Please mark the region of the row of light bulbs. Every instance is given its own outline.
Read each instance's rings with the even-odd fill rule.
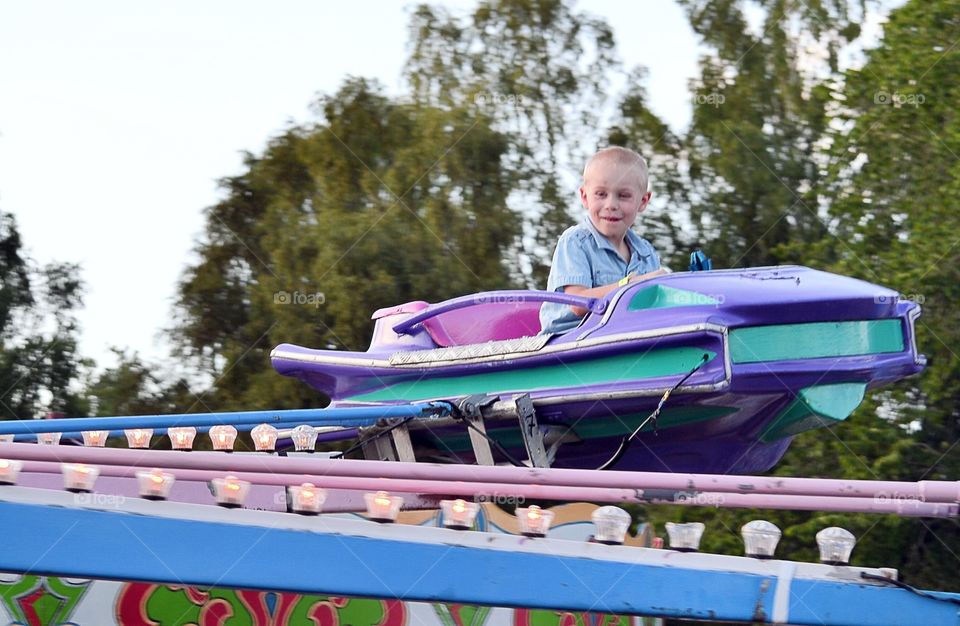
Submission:
[[[765,520],[753,520],[741,527],[741,533],[744,543],[746,556],[761,559],[772,559],[782,534],[781,530],[774,524]],[[831,565],[847,565],[856,543],[856,537],[847,530],[839,527],[828,527],[818,532],[816,536],[821,562]],[[684,552],[695,552],[699,550],[699,544],[705,528],[701,522],[679,523],[667,522],[666,527],[671,549]]]
[[[604,506],[595,510],[591,517],[596,531],[592,541],[610,545],[622,545],[631,522],[630,514],[617,506]],[[741,527],[746,556],[762,559],[772,559],[782,534],[776,525],[764,520],[754,520]],[[856,542],[854,535],[843,528],[831,527],[819,531],[816,536],[822,562],[833,565],[847,565]],[[288,509],[296,513],[312,516],[320,513],[326,498],[326,490],[309,483],[287,487]],[[441,501],[442,522],[445,527],[457,530],[470,530],[481,507],[478,503],[457,499]],[[175,481],[174,475],[159,469],[135,472],[140,496],[152,500],[166,500]],[[230,508],[242,507],[252,483],[230,475],[210,481],[219,506]],[[383,523],[395,522],[403,502],[403,497],[381,491],[364,495],[368,518]],[[666,527],[671,549],[683,552],[698,552],[705,525],[699,522],[683,523],[668,523]],[[554,516],[554,512],[533,505],[515,510],[521,533],[529,537],[546,537]],[[62,463],[65,490],[90,493],[99,474],[99,468],[79,463]],[[0,459],[0,484],[15,484],[22,466],[21,461]]]
[[[218,425],[210,428],[209,434],[214,450],[232,452],[238,435],[237,429],[230,425]],[[278,430],[273,426],[264,422],[251,430],[251,435],[256,451],[274,452],[278,436]],[[308,425],[299,425],[292,429],[291,438],[297,451],[314,451],[319,431],[316,427]],[[197,433],[197,428],[191,426],[167,428],[167,432],[174,450],[192,450]],[[124,431],[129,448],[140,449],[149,448],[154,429],[147,428],[133,428]],[[82,431],[84,447],[104,447],[109,435],[107,430]],[[62,432],[37,433],[37,443],[44,445],[59,445]],[[14,442],[14,435],[0,435],[0,443]]]

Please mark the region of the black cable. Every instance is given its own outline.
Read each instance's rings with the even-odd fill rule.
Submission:
[[[628,436],[623,438],[617,450],[611,458],[596,469],[600,471],[607,470],[611,468],[618,463],[626,451],[632,441],[641,431],[646,425],[652,421],[654,425],[654,432],[656,432],[656,421],[663,407],[670,396],[676,390],[709,360],[709,355],[705,353],[699,363],[687,373],[671,388],[664,393],[654,411],[644,419],[638,427]]]
[[[934,600],[960,605],[960,600],[954,598],[944,597],[940,597],[917,589],[909,585],[898,580],[879,575],[871,574],[867,572],[861,572],[861,578],[874,581],[887,583],[908,591],[922,597]]]
[[[330,459],[341,459],[346,457],[346,455],[360,448],[366,443],[372,442],[387,434],[393,430],[408,423],[417,416],[409,416],[404,418],[400,421],[376,433],[368,439],[361,440],[346,450],[341,452],[339,456],[331,456]]]

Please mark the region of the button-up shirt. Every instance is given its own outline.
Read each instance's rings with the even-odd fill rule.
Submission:
[[[547,286],[547,291],[562,291],[567,285],[578,285],[590,288],[614,283],[631,274],[643,274],[660,268],[660,259],[653,246],[630,229],[626,231],[625,239],[630,250],[630,262],[625,262],[613,244],[597,230],[590,220],[588,215],[581,223],[566,230],[559,239],[553,258]],[[540,311],[541,333],[563,333],[577,326],[582,318],[577,316],[568,305],[544,302]]]

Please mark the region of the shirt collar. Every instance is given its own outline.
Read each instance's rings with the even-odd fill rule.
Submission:
[[[605,248],[613,252],[619,256],[619,252],[613,245],[593,224],[588,215],[583,217],[583,223],[591,234],[599,248]],[[624,237],[629,243],[631,250],[631,256],[644,256],[641,252],[641,245],[642,239],[630,228],[628,228]]]

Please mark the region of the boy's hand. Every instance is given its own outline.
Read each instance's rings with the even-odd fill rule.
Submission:
[[[658,269],[644,274],[631,276],[629,282],[631,283],[645,280],[659,276],[664,275],[671,273],[669,269],[664,267]]]

